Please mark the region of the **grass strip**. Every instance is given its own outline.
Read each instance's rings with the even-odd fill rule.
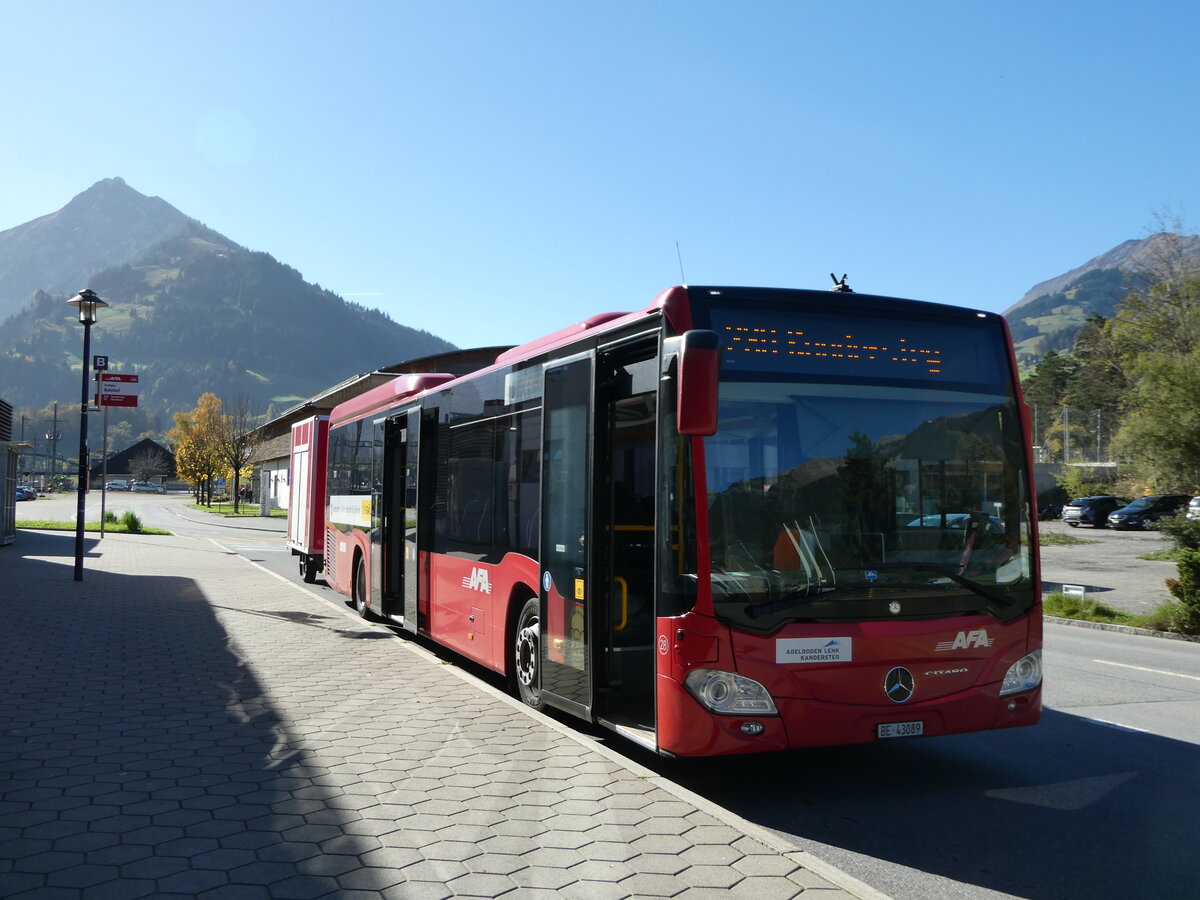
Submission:
[[[19,528],[61,531],[76,531],[76,523],[68,521],[47,521],[18,521],[14,524]],[[105,533],[145,534],[152,535],[170,535],[171,532],[159,529],[149,528],[143,526],[133,530],[128,529],[122,522],[108,522],[104,529]],[[84,525],[84,532],[100,532],[100,522],[89,522]]]

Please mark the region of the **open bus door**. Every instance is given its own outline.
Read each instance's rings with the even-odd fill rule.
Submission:
[[[596,715],[606,724],[651,747],[655,744],[653,635],[655,475],[658,372],[655,346],[644,341],[546,367],[544,388],[540,613],[543,630],[540,652],[542,694],[550,704],[586,718]]]
[[[592,533],[593,359],[591,355],[551,365],[544,370],[540,577],[540,609],[541,637],[539,642],[541,693],[547,703],[585,718],[590,718],[593,704],[592,665],[589,634],[594,626],[589,610],[593,600],[590,558]]]
[[[406,573],[404,558],[405,544],[407,477],[407,417],[401,416],[374,422],[375,441],[382,441],[382,453],[376,453],[379,470],[373,473],[371,538],[370,606],[376,615],[385,618],[398,618],[405,613],[404,604]]]

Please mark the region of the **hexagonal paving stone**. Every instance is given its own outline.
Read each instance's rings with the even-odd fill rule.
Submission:
[[[635,897],[672,897],[686,890],[686,885],[681,884],[676,878],[667,874],[654,874],[642,872],[634,875],[622,881],[619,886]]]
[[[29,855],[14,861],[14,871],[46,874],[73,866],[83,864],[85,858],[83,853],[70,852],[45,851]]]
[[[68,867],[48,874],[46,884],[51,887],[63,887],[81,889],[93,886],[117,877],[119,869],[115,866],[82,864]]]
[[[317,876],[297,875],[272,885],[270,893],[272,897],[278,900],[312,900],[334,893],[338,888],[337,882],[333,878]]]
[[[674,877],[689,886],[716,889],[728,889],[745,878],[741,873],[731,867],[719,866],[691,865]]]
[[[404,882],[404,876],[397,870],[388,868],[366,868],[360,867],[341,875],[337,879],[342,891],[381,891]]]
[[[729,866],[742,859],[744,854],[728,845],[702,844],[690,848],[681,854],[681,858],[691,865],[718,865]]]

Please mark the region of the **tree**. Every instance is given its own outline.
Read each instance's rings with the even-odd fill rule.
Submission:
[[[235,514],[240,509],[240,487],[242,474],[252,459],[260,443],[254,432],[254,423],[249,412],[250,405],[247,397],[239,397],[233,411],[222,415],[218,435],[217,452],[222,462],[230,469],[233,485],[232,496]]]
[[[162,451],[151,447],[145,447],[130,459],[130,471],[136,481],[149,481],[154,477],[168,474],[170,470],[169,460]]]
[[[1150,356],[1139,363],[1140,374],[1132,390],[1129,402],[1130,412],[1116,438],[1119,449],[1135,460],[1140,481],[1156,490],[1200,493],[1200,397],[1200,348],[1186,356],[1159,354]]]
[[[199,398],[196,408],[187,414],[176,414],[176,426],[171,429],[170,435],[175,447],[177,474],[196,488],[197,502],[212,503],[212,485],[223,465],[220,449],[225,418],[220,398],[211,393],[206,393]]]

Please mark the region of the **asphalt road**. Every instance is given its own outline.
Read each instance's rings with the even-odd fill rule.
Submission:
[[[1008,897],[1105,900],[1129,897],[1191,898],[1197,895],[1190,849],[1200,825],[1200,644],[1050,624],[1045,631],[1046,711],[1041,724],[1033,728],[742,758],[686,761],[660,760],[612,737],[608,745],[737,814],[787,836],[799,846],[898,900]],[[1123,609],[1157,602],[1160,582],[1172,572],[1169,564],[1136,561],[1136,555],[1162,544],[1157,535],[1057,527],[1099,543],[1045,549],[1043,580],[1086,584]],[[133,508],[149,524],[218,542],[299,583],[296,567],[279,534],[194,522],[179,515],[176,498],[125,494],[113,509]],[[343,600],[319,582],[309,589],[335,605]]]

